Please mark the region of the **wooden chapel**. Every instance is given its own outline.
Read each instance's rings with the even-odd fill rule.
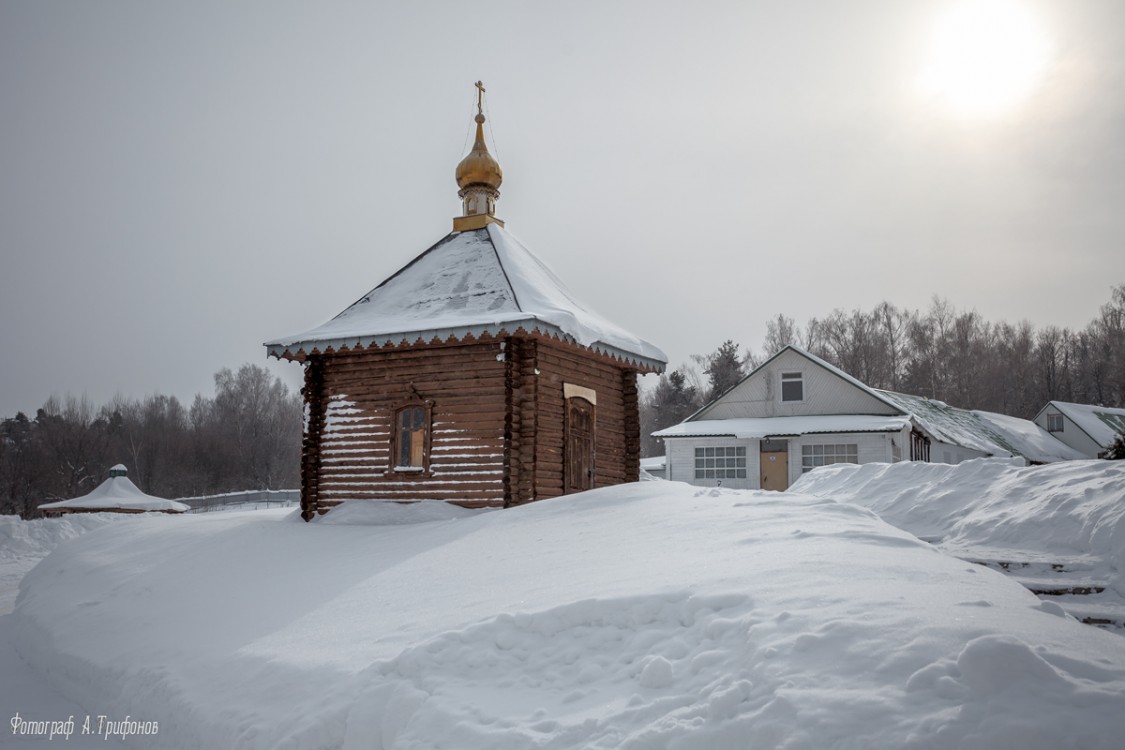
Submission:
[[[659,349],[608,322],[577,302],[557,277],[508,232],[494,213],[503,171],[484,143],[483,86],[479,84],[475,142],[455,171],[464,213],[453,220],[453,231],[328,322],[306,332],[265,343],[269,355],[303,364],[306,417],[301,464],[301,512],[306,521],[345,500],[445,501],[469,507],[504,507],[639,479],[640,437],[637,374],[663,371],[667,359]]]

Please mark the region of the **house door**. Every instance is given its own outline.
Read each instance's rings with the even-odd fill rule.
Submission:
[[[764,490],[783,491],[789,487],[788,449],[788,440],[762,439],[760,443],[760,488]]]
[[[594,446],[595,405],[580,396],[567,399],[566,424],[566,437],[564,459],[564,493],[577,492],[594,488],[595,475]]]

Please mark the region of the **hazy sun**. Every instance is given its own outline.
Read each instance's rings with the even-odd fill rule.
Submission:
[[[1014,0],[964,0],[948,10],[934,31],[920,82],[925,93],[942,104],[960,118],[990,118],[1004,113],[1034,91],[1043,78],[1050,55],[1049,40],[1039,20],[1026,8]]]

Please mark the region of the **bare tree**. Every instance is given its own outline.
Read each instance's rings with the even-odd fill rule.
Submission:
[[[763,354],[765,358],[769,358],[789,345],[801,346],[801,336],[794,319],[779,313],[776,317],[770,319],[767,323],[767,332],[763,347]]]

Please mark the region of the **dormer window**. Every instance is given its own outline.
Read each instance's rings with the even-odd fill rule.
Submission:
[[[1049,413],[1047,416],[1047,427],[1049,432],[1064,432],[1064,422],[1062,414],[1054,413]]]
[[[781,375],[781,398],[782,402],[801,402],[804,400],[803,379],[803,374],[800,372],[783,372]]]

